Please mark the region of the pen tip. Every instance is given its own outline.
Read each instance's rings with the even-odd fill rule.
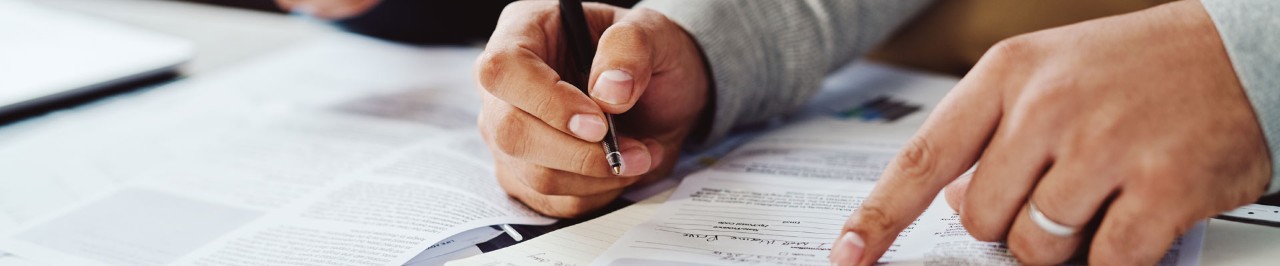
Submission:
[[[613,173],[616,175],[621,175],[621,166],[613,166],[612,169]]]

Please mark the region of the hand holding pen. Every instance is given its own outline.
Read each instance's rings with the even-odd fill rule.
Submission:
[[[585,37],[577,47],[565,38],[573,36],[563,29],[560,5],[553,1],[523,1],[508,6],[476,67],[484,104],[479,121],[480,129],[493,154],[498,181],[508,193],[541,213],[556,217],[574,217],[606,205],[633,184],[663,177],[670,171],[685,140],[700,123],[709,100],[709,76],[696,44],[683,29],[660,14],[647,10],[631,10],[591,3],[582,5]],[[601,144],[613,131],[616,141],[617,161],[610,163],[606,146]]]
[[[581,0],[559,0],[562,36],[565,47],[560,73],[562,79],[576,87],[585,94],[589,94],[587,87],[587,76],[590,75],[591,61],[595,54],[595,49],[587,20],[583,9]],[[612,115],[605,113],[603,123],[606,127],[601,144],[605,154],[605,160],[614,175],[622,175],[622,162],[613,122]],[[612,73],[620,80],[632,79],[625,73]],[[575,129],[571,123],[571,130]]]

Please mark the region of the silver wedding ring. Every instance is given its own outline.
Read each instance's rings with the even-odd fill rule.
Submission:
[[[1032,221],[1043,230],[1053,235],[1065,237],[1071,236],[1077,233],[1078,229],[1063,225],[1052,220],[1039,210],[1034,203],[1029,203],[1029,215]]]

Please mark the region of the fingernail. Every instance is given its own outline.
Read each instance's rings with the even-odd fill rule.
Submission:
[[[645,173],[650,168],[652,160],[651,156],[647,150],[643,145],[636,145],[622,149],[621,154],[623,159],[622,172],[621,176],[637,176]]]
[[[608,70],[601,73],[592,92],[592,96],[605,102],[612,104],[624,104],[630,102],[630,98],[632,93],[632,89],[633,79],[631,75],[623,71],[617,70]]]
[[[842,235],[831,251],[830,259],[833,265],[856,265],[859,261],[863,253],[864,242],[858,235],[852,232],[847,232]]]
[[[599,116],[586,114],[577,114],[572,116],[568,126],[570,131],[581,139],[589,141],[598,141],[604,137],[607,127],[604,122]]]

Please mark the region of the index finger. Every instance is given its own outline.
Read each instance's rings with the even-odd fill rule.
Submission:
[[[933,201],[939,191],[975,163],[995,129],[1001,117],[1000,90],[982,73],[1001,73],[997,72],[984,72],[975,67],[937,106],[920,130],[887,167],[876,187],[844,225],[841,235],[832,250],[832,261],[841,264],[872,265],[885,253],[901,231],[912,223]]]

